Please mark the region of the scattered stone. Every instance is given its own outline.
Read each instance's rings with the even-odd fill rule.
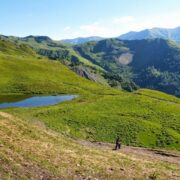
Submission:
[[[2,144],[0,144],[0,148],[3,147],[5,146]]]
[[[30,165],[26,162],[25,162],[22,164],[26,167],[28,167]]]

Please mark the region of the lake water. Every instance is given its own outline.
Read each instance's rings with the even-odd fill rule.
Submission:
[[[26,96],[5,96],[7,97],[0,96],[0,108],[20,107],[39,107],[53,105],[58,104],[58,103],[71,100],[77,97],[76,95],[59,95],[55,96],[32,96],[34,97]]]

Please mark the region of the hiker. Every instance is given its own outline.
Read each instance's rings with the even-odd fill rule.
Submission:
[[[121,148],[121,142],[119,136],[116,138],[116,143],[115,150],[117,150]]]

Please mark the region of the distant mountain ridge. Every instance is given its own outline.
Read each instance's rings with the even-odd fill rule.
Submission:
[[[104,39],[106,38],[96,36],[93,36],[89,37],[80,37],[72,39],[65,39],[60,41],[65,43],[74,45],[81,44],[92,41],[99,41]]]
[[[160,38],[165,39],[172,40],[179,44],[180,44],[180,25],[179,27],[171,29],[162,28],[158,28],[146,29],[138,32],[132,31],[129,32],[119,36],[118,38],[122,40],[134,40],[151,39]]]
[[[172,40],[178,44],[180,44],[180,25],[179,27],[173,28],[157,28],[157,27],[150,29],[145,29],[141,31],[131,31],[127,33],[121,35],[116,38],[118,38],[122,40],[136,40],[151,39],[160,38],[170,40]],[[105,38],[97,36],[92,36],[88,37],[80,37],[72,39],[64,39],[59,41],[67,44],[76,45],[86,43],[92,41],[98,41],[103,40],[108,38]]]

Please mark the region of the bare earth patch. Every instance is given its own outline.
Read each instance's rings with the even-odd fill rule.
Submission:
[[[142,159],[147,159],[159,161],[160,160],[166,162],[177,164],[179,164],[180,166],[180,153],[178,152],[168,151],[157,149],[152,149],[136,147],[127,146],[123,145],[121,149],[115,152],[125,154],[131,157]],[[78,143],[83,145],[98,149],[113,150],[114,150],[115,145],[114,144],[98,142],[92,142],[80,140],[78,140]]]

